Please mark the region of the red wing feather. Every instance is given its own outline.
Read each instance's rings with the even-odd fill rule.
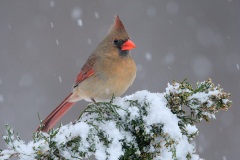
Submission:
[[[83,67],[82,68],[75,81],[75,86],[73,87],[75,87],[80,83],[86,79],[94,74],[93,65],[95,64],[96,60],[96,58],[90,57]]]
[[[82,81],[93,75],[94,72],[92,68],[90,69],[86,72],[85,70],[85,72],[83,71],[79,72],[81,73],[79,74],[78,75],[75,82],[77,84],[81,83]]]

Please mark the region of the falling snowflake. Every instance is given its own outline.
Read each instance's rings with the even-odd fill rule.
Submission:
[[[99,16],[98,12],[96,12],[94,13],[96,20],[97,18],[98,20]]]
[[[92,40],[89,38],[88,37],[87,41],[89,45],[92,44]]]
[[[146,54],[145,52],[145,57],[147,61],[151,61],[152,60],[152,56],[151,53],[147,52]]]
[[[50,7],[54,7],[55,6],[55,2],[54,1],[50,1]]]
[[[51,28],[53,28],[53,22],[51,22]]]
[[[3,102],[4,99],[2,95],[0,95],[0,103]]]
[[[76,20],[77,19],[79,19],[80,18],[82,14],[82,10],[78,7],[77,7],[73,9],[71,13],[71,17]]]
[[[56,40],[56,44],[59,45],[59,42],[57,38]]]
[[[79,26],[82,26],[83,24],[81,19],[78,19],[77,22]]]
[[[61,76],[57,77],[59,78],[59,81],[61,84],[62,80]]]

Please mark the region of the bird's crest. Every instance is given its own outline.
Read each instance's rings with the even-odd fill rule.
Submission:
[[[115,18],[113,26],[114,27],[118,30],[120,30],[125,29],[123,24],[118,15],[116,15]]]
[[[116,15],[114,21],[114,22],[109,31],[109,33],[115,34],[118,33],[125,35],[127,34],[127,33],[123,24],[118,15]]]

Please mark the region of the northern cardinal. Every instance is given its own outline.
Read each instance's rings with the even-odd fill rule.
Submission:
[[[136,65],[129,51],[135,48],[135,44],[131,41],[125,28],[118,16],[116,16],[114,22],[109,31],[107,35],[104,39],[97,47],[89,57],[87,61],[82,68],[80,72],[77,76],[72,91],[64,100],[43,122],[43,126],[41,130],[45,132],[48,132],[71,107],[79,101],[83,99],[87,101],[91,101],[93,102],[106,100],[111,99],[113,95],[116,96],[121,96],[132,84],[136,76]],[[37,132],[38,131],[41,129],[38,126]]]

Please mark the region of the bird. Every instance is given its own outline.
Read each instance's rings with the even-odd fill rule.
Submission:
[[[136,64],[130,52],[133,49],[137,47],[129,37],[129,36],[123,24],[118,15],[115,15],[114,21],[107,34],[105,38],[100,42],[96,48],[88,58],[86,62],[81,69],[75,80],[72,91],[41,123],[41,124],[36,131],[49,132],[65,113],[80,100],[83,100],[95,103],[96,102],[105,101],[110,99],[114,96],[119,97],[130,87],[135,79],[137,69]]]

